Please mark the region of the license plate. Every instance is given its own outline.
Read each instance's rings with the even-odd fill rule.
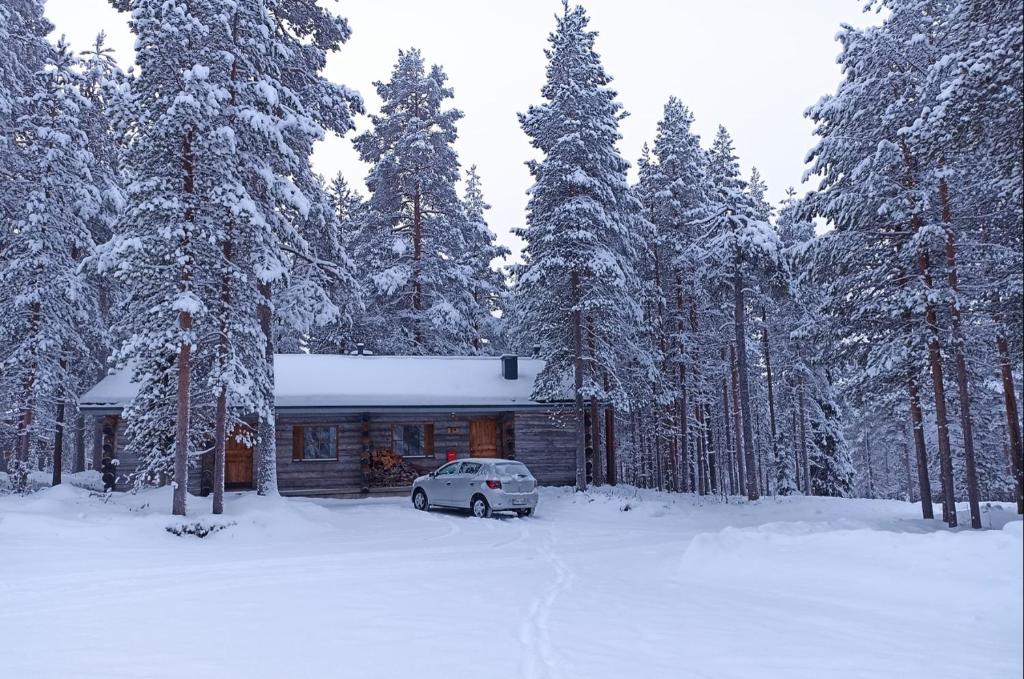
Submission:
[[[517,498],[513,500],[513,504],[516,505],[525,505],[526,503],[525,499]]]

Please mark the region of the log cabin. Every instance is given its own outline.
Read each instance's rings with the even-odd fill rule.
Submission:
[[[360,353],[340,355],[310,354],[279,354],[275,356],[276,461],[279,491],[283,495],[342,497],[406,493],[414,477],[428,472],[450,460],[466,457],[493,457],[515,459],[526,464],[542,485],[572,485],[575,480],[575,434],[570,400],[541,402],[531,399],[535,380],[544,366],[543,360],[507,355],[500,357],[456,356],[382,356]],[[80,397],[80,407],[95,423],[93,466],[100,469],[104,459],[113,459],[117,469],[116,490],[132,489],[139,460],[125,444],[125,421],[121,413],[138,392],[127,371],[113,372]],[[253,422],[234,431],[227,442],[225,484],[228,489],[244,490],[254,488]],[[190,459],[189,492],[204,495],[212,491],[213,457],[211,450],[197,451]]]

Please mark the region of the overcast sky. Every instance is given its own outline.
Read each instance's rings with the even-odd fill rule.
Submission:
[[[695,114],[696,129],[707,146],[719,123],[731,130],[745,175],[756,165],[766,179],[774,203],[791,184],[802,193],[803,158],[813,143],[811,124],[801,114],[822,95],[834,91],[841,75],[834,59],[840,49],[834,38],[842,22],[863,25],[872,19],[861,12],[861,0],[583,0],[598,34],[597,49],[629,115],[622,123],[621,153],[634,165],[644,142],[651,140],[667,97],[677,95]],[[561,0],[325,0],[324,4],[350,20],[354,36],[328,63],[327,76],[362,92],[370,112],[380,107],[372,82],[387,78],[400,48],[419,47],[428,61],[443,65],[455,90],[454,105],[465,111],[457,147],[463,167],[478,164],[487,199],[493,206],[488,218],[500,241],[517,251],[521,244],[508,230],[522,224],[530,178],[523,162],[534,155],[515,115],[539,100],[545,65],[543,50]],[[75,48],[84,50],[101,29],[124,67],[134,62],[133,41],[125,17],[112,10],[106,0],[47,0],[47,15],[56,26],[53,39],[64,33]],[[331,138],[318,145],[314,160],[317,169],[328,177],[340,171],[363,192],[367,168],[357,159],[349,138]],[[367,116],[357,121],[360,132],[368,126]]]

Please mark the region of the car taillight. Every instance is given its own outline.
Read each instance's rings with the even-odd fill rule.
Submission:
[[[491,489],[498,489],[502,488],[502,484],[500,480],[487,480],[486,483],[487,487]]]

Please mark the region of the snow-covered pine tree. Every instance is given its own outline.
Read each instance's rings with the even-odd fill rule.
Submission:
[[[1024,214],[1021,204],[1022,115],[1019,104],[1022,92],[1021,2],[950,2],[937,5],[905,0],[895,3],[886,24],[896,38],[916,29],[915,40],[925,48],[917,67],[927,64],[927,72],[915,90],[915,99],[922,102],[915,122],[898,132],[922,169],[922,184],[929,186],[931,206],[921,234],[939,243],[935,267],[946,274],[935,282],[950,297],[943,316],[948,316],[950,354],[957,388],[955,394],[963,451],[962,467],[973,527],[981,528],[977,467],[979,451],[975,445],[975,419],[979,412],[971,405],[980,390],[972,377],[967,356],[999,342],[999,329],[1007,315],[998,300],[1004,294],[1016,302],[1009,316],[1020,323],[1022,264],[1021,232]],[[991,235],[997,230],[1008,251],[993,260]],[[981,324],[995,326],[975,342],[969,335]],[[995,270],[975,269],[973,263],[996,261]],[[1020,481],[1024,479],[1017,454],[1014,472]],[[1024,501],[1024,487],[1018,483],[1018,501]],[[986,282],[1001,277],[1004,282],[993,287]],[[987,214],[986,224],[979,224],[977,214]],[[924,31],[914,24],[925,16]],[[1017,416],[1006,418],[1012,429]]]
[[[528,163],[535,182],[529,193],[527,227],[519,232],[525,241],[524,262],[516,271],[516,297],[512,307],[515,342],[539,345],[547,363],[536,384],[534,397],[542,400],[565,397],[567,385],[572,384],[577,408],[577,489],[587,487],[584,400],[592,399],[628,406],[628,392],[639,374],[646,380],[657,374],[653,359],[636,331],[642,317],[639,301],[640,282],[634,267],[640,258],[640,208],[626,182],[627,165],[616,149],[621,108],[594,47],[596,32],[587,30],[588,18],[584,9],[566,4],[549,39],[543,101],[520,116],[521,125],[543,158]]]
[[[696,364],[706,361],[700,346],[710,348],[693,334],[693,322],[707,306],[707,297],[703,289],[693,284],[694,263],[691,246],[697,238],[698,223],[708,215],[707,155],[701,147],[699,137],[691,131],[694,116],[677,98],[671,97],[665,106],[663,118],[659,121],[651,159],[641,161],[640,181],[637,190],[644,207],[646,218],[652,224],[651,260],[643,274],[654,297],[646,305],[653,317],[651,345],[659,352],[660,380],[653,382],[655,410],[671,405],[671,413],[657,415],[654,421],[676,429],[668,441],[670,471],[674,470],[673,487],[681,491],[700,490],[704,487],[694,483],[697,471],[692,465],[690,421],[690,406],[702,400],[696,398],[687,384],[701,374]],[[664,435],[654,434],[659,441]]]
[[[825,98],[809,111],[823,140],[811,154],[812,168],[826,179],[812,201],[818,214],[834,222],[837,233],[822,240],[820,268],[827,273],[831,312],[854,321],[863,340],[838,347],[859,359],[858,380],[894,380],[894,372],[903,372],[920,470],[926,470],[926,435],[920,380],[930,379],[939,451],[944,519],[955,526],[956,469],[964,471],[973,526],[980,525],[973,430],[972,387],[965,347],[980,345],[966,341],[967,333],[988,319],[970,316],[988,308],[998,317],[1000,294],[981,284],[960,286],[959,279],[991,256],[995,223],[1009,226],[998,238],[1007,243],[1021,240],[1019,201],[1003,201],[1020,188],[1001,191],[1020,176],[1018,136],[1008,130],[1020,121],[1003,115],[994,100],[1020,92],[1020,79],[1008,78],[1002,87],[993,84],[1020,64],[1019,23],[995,7],[976,3],[894,0],[871,4],[885,7],[888,15],[881,25],[860,29],[845,27],[842,33],[844,80],[835,96]],[[983,67],[962,71],[976,49],[985,54]],[[930,516],[926,473],[921,474],[923,513]],[[964,452],[953,450],[951,429],[958,427]],[[956,376],[956,393],[946,393],[947,374]],[[963,142],[964,138],[998,140],[987,146]],[[961,114],[946,117],[954,100]],[[983,16],[986,27],[980,32],[973,21]],[[975,117],[968,112],[978,106],[987,110]],[[986,291],[966,297],[963,290]]]
[[[34,104],[31,95],[38,86],[36,74],[41,72],[52,56],[53,49],[45,37],[54,28],[45,18],[41,0],[14,0],[0,4],[0,42],[9,47],[0,53],[0,266],[7,268],[19,235],[14,226],[16,221],[21,218],[27,195],[32,183],[32,167],[24,146],[17,144],[16,123],[24,115],[30,113]],[[8,416],[0,419],[0,453],[5,463],[16,463],[18,458],[18,428]],[[5,384],[0,393],[0,410],[6,413],[18,413],[17,395],[23,388]],[[15,324],[0,324],[0,340],[4,347],[13,346],[17,341]]]
[[[342,134],[351,129],[351,113],[362,108],[357,93],[321,78],[327,52],[335,50],[350,36],[347,23],[308,0],[188,5],[142,1],[114,4],[132,11],[132,26],[137,35],[139,72],[134,99],[142,119],[128,155],[133,176],[128,213],[103,258],[134,292],[129,326],[134,332],[120,353],[120,361],[131,365],[143,388],[128,412],[130,438],[151,451],[166,448],[167,396],[170,376],[177,380],[175,424],[175,513],[183,513],[188,451],[213,435],[215,511],[221,509],[224,441],[245,414],[257,418],[256,480],[258,493],[276,492],[273,403],[273,290],[295,272],[288,289],[304,291],[301,302],[317,307],[314,318],[335,317],[337,310],[314,280],[297,286],[305,278],[296,261],[336,270],[344,264],[322,262],[303,237],[304,225],[332,218],[320,181],[309,165],[313,144],[327,129]],[[190,392],[198,385],[209,385],[212,402],[196,402]],[[193,353],[200,374],[190,375]],[[191,415],[202,418],[191,427]]]
[[[263,237],[253,248],[251,262],[262,297],[258,315],[265,342],[264,349],[266,390],[261,396],[262,403],[272,406],[274,335],[275,331],[273,289],[284,280],[288,264],[298,261],[316,262],[318,270],[347,285],[348,274],[344,260],[324,263],[308,245],[303,236],[304,225],[317,224],[316,215],[310,223],[310,207],[326,204],[320,177],[311,168],[312,145],[328,131],[342,136],[353,129],[353,115],[363,111],[362,99],[356,91],[328,80],[323,74],[328,54],[339,50],[352,34],[348,22],[312,0],[262,0],[262,16],[255,18],[251,42],[243,43],[251,57],[253,86],[249,89],[258,116],[253,119],[277,121],[272,125],[249,125],[254,135],[246,184],[250,197],[262,196],[257,208],[263,219]],[[276,431],[272,407],[266,408],[258,419],[258,442],[256,459],[257,493],[276,494]],[[326,321],[331,314],[328,309],[315,315]],[[331,292],[322,292],[322,299],[331,300]]]
[[[139,385],[139,397],[125,409],[128,446],[148,464],[140,469],[140,477],[159,477],[168,472],[165,453],[173,431],[173,514],[185,515],[189,458],[208,429],[209,405],[193,399],[209,369],[209,357],[198,353],[196,325],[204,323],[216,290],[209,282],[210,265],[217,261],[222,215],[211,209],[207,201],[233,172],[224,153],[223,109],[225,101],[225,26],[215,4],[200,6],[176,0],[135,0],[114,3],[121,9],[130,9],[140,76],[133,82],[133,98],[138,110],[138,133],[128,141],[124,158],[130,181],[126,187],[127,208],[113,238],[104,247],[98,260],[100,272],[109,272],[130,291],[119,313],[121,334],[126,339],[115,355],[119,364],[130,371]]]
[[[725,128],[720,126],[709,155],[709,176],[712,187],[712,211],[707,223],[707,234],[702,240],[700,278],[708,287],[719,291],[719,297],[724,300],[722,292],[728,289],[731,293],[732,322],[736,357],[736,375],[743,443],[736,448],[742,449],[746,476],[746,495],[752,501],[760,496],[759,481],[755,459],[753,412],[751,406],[748,359],[747,305],[756,305],[764,287],[761,282],[778,272],[781,262],[781,243],[773,228],[759,217],[759,207],[740,176],[737,160],[733,153],[732,140]]]
[[[487,223],[485,213],[491,207],[485,201],[476,165],[471,165],[467,172],[463,206],[466,220],[465,243],[463,262],[473,286],[472,300],[473,304],[470,314],[473,331],[472,342],[474,353],[493,353],[503,346],[501,318],[495,313],[503,311],[507,294],[504,275],[499,269],[494,268],[494,262],[510,255],[509,249],[496,243],[496,236]]]
[[[444,71],[438,64],[427,69],[421,52],[416,48],[400,51],[389,81],[374,83],[383,103],[380,114],[371,116],[373,128],[353,140],[362,160],[373,165],[366,182],[371,192],[362,212],[356,263],[366,279],[368,320],[359,324],[374,334],[360,340],[374,352],[392,354],[466,354],[474,351],[473,282],[464,264],[469,226],[456,190],[460,172],[458,158],[453,146],[457,137],[456,124],[463,114],[459,109],[446,107],[453,94]]]
[[[0,241],[0,302],[8,315],[0,335],[0,392],[10,399],[3,409],[15,413],[16,442],[11,464],[16,487],[24,488],[28,469],[41,464],[43,442],[53,442],[53,483],[60,483],[68,414],[76,412],[76,395],[85,389],[81,373],[70,367],[89,363],[91,346],[99,341],[97,298],[91,279],[81,273],[78,265],[95,247],[88,223],[99,209],[100,197],[91,174],[93,160],[82,125],[82,111],[90,105],[80,92],[75,58],[62,40],[56,49],[37,51],[43,58],[10,105],[17,117],[10,122],[11,162],[12,177],[2,195],[9,226]],[[38,39],[29,31],[15,36],[20,42]],[[32,25],[41,25],[41,7],[35,7],[40,15],[27,17]]]
[[[240,427],[251,444],[255,440],[241,418],[253,415],[258,419],[257,490],[265,494],[276,490],[276,455],[273,451],[273,334],[282,326],[303,337],[316,325],[337,321],[349,307],[354,290],[349,261],[330,238],[338,226],[320,177],[309,166],[313,143],[328,129],[341,135],[352,129],[351,112],[362,108],[358,95],[321,77],[327,51],[337,49],[349,36],[347,24],[312,2],[265,1],[224,6],[221,16],[227,29],[223,81],[229,94],[221,123],[229,129],[216,149],[230,159],[234,172],[213,189],[211,207],[223,214],[218,240],[220,247],[218,296],[215,314],[217,354],[210,384],[217,396],[214,420],[214,514],[223,510],[224,453],[227,437]],[[269,292],[277,286],[286,312],[268,330],[260,326],[270,308]]]

